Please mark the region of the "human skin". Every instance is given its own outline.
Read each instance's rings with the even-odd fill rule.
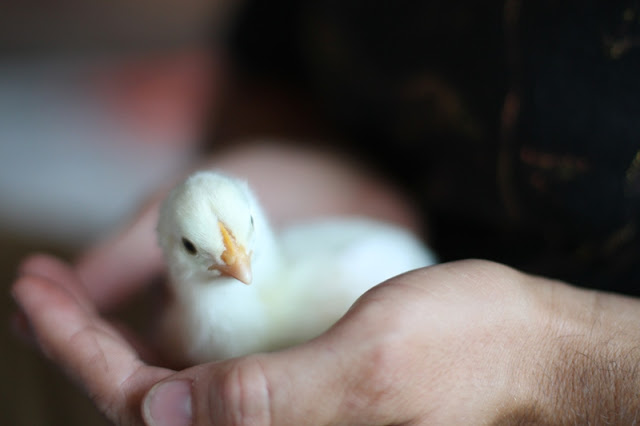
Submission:
[[[25,260],[12,290],[17,303],[28,321],[39,349],[83,388],[101,412],[118,425],[185,424],[188,404],[194,425],[255,424],[265,425],[336,424],[629,424],[639,415],[637,379],[640,305],[636,299],[583,289],[541,277],[531,276],[492,262],[469,260],[438,265],[397,276],[367,292],[335,326],[315,340],[283,351],[194,366],[178,372],[143,362],[130,339],[100,314],[123,303],[162,272],[162,258],[155,244],[154,230],[159,194],[145,207],[134,223],[110,240],[89,251],[73,266],[42,254]],[[337,214],[361,214],[401,224],[418,232],[418,218],[409,201],[375,175],[330,154],[265,145],[234,149],[207,164],[248,179],[277,226],[318,215]]]

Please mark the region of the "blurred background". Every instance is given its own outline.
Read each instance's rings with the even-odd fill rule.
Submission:
[[[55,1],[38,0],[21,2],[5,2],[0,9],[0,202],[0,277],[4,287],[0,315],[7,320],[15,309],[8,292],[20,259],[33,251],[49,251],[68,259],[124,222],[153,190],[167,181],[192,160],[201,142],[218,85],[222,66],[215,48],[216,33],[224,31],[221,2],[204,0],[139,0]],[[8,321],[4,321],[0,333],[0,425],[101,425],[106,423],[83,395],[39,355],[17,340]]]

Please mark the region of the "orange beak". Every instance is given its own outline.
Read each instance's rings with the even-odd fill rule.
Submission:
[[[233,236],[222,222],[218,223],[221,232],[225,249],[221,256],[224,265],[212,265],[208,270],[216,270],[220,271],[222,275],[232,277],[248,285],[252,282],[252,277],[250,255],[248,255],[243,247],[238,244]]]

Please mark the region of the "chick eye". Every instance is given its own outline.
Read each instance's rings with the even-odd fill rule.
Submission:
[[[182,240],[182,242],[183,246],[188,253],[192,255],[195,255],[197,252],[197,250],[194,244],[189,240],[183,237]]]
[[[254,227],[254,220],[253,216],[250,216],[250,222],[253,229]]]

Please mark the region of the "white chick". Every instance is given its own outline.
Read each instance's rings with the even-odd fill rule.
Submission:
[[[334,324],[365,291],[391,277],[435,262],[433,255],[421,242],[405,230],[391,225],[360,218],[342,218],[295,226],[284,231],[276,238],[263,211],[246,183],[216,172],[202,171],[192,175],[172,191],[161,207],[158,229],[159,241],[166,259],[172,296],[162,321],[163,338],[169,356],[181,363],[195,364],[284,348],[316,337]]]

